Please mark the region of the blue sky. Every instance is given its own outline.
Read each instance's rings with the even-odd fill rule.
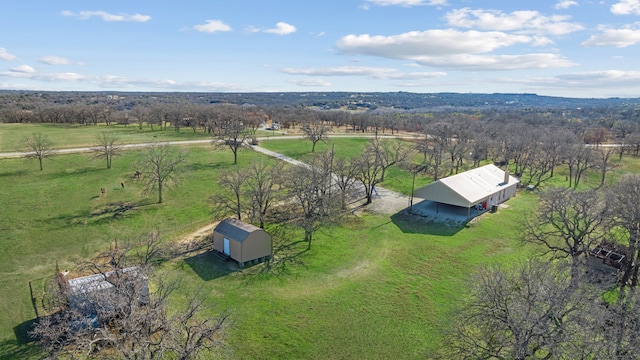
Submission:
[[[161,0],[61,1],[16,0],[5,3],[0,18],[0,89],[50,90],[247,92],[322,91],[389,91],[482,93],[505,92],[577,97],[640,97],[640,0],[587,1],[583,0],[524,1],[506,0],[228,0],[175,1]]]

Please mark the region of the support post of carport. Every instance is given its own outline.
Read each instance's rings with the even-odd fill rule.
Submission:
[[[469,206],[468,209],[468,216],[467,218],[469,221],[470,217],[470,212],[471,206]]]

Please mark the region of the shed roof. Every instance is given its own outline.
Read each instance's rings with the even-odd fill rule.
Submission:
[[[76,295],[85,294],[107,289],[114,287],[112,276],[115,275],[115,271],[110,271],[103,274],[97,274],[71,279],[68,280],[69,289],[72,294]],[[134,266],[122,269],[122,273],[132,275],[140,278],[146,280],[146,275],[140,274],[137,267]]]
[[[447,204],[464,207],[470,207],[498,192],[508,187],[513,186],[519,182],[519,180],[509,175],[509,182],[505,184],[505,172],[494,165],[490,164],[445,178],[441,179],[416,190],[413,195],[421,198]]]
[[[222,221],[215,227],[214,231],[219,233],[230,239],[238,242],[242,242],[252,233],[256,231],[263,230],[256,226],[241,221],[234,218],[229,218]]]

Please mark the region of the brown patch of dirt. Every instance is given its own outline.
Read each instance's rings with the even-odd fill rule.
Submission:
[[[207,237],[212,236],[212,232],[215,227],[219,222],[215,222],[202,227],[192,232],[182,236],[177,242],[177,243],[181,245],[198,242],[205,240]]]

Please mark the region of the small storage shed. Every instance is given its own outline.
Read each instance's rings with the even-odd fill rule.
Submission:
[[[271,235],[262,229],[251,224],[248,224],[233,218],[229,218],[220,222],[213,230],[214,250],[219,252],[238,262],[241,267],[246,263],[255,263],[264,261],[268,259],[272,256],[272,242]]]
[[[445,204],[467,208],[469,218],[471,215],[471,207],[480,212],[493,209],[499,204],[507,200],[516,194],[516,188],[519,180],[509,175],[509,171],[505,171],[494,165],[490,164],[448,177],[439,180],[429,184],[414,191],[414,196],[435,202]]]

